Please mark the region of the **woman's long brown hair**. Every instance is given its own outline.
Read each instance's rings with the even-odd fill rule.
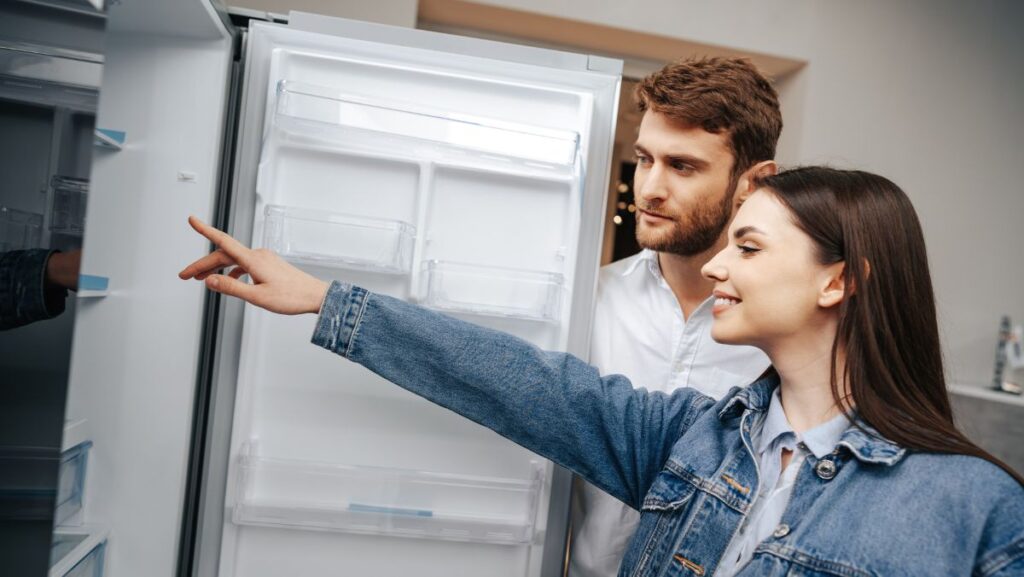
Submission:
[[[933,291],[922,230],[913,206],[903,191],[888,179],[866,172],[840,170],[823,167],[803,167],[761,179],[758,184],[772,193],[788,208],[796,225],[814,240],[821,264],[845,263],[844,271],[847,294],[840,306],[838,331],[832,349],[832,392],[838,406],[848,409],[837,382],[836,367],[840,349],[846,354],[843,377],[859,417],[887,439],[909,450],[974,456],[990,461],[1024,484],[1024,478],[1006,464],[974,444],[955,425],[945,379]]]

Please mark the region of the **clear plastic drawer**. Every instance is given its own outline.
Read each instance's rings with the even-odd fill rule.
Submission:
[[[416,228],[404,222],[272,205],[267,205],[265,213],[265,246],[292,262],[339,268],[353,268],[393,274],[407,274],[410,270]]]
[[[554,322],[560,319],[564,278],[561,274],[524,270],[463,264],[433,260],[424,263],[425,287],[422,304],[440,310],[490,316],[518,318]]]
[[[540,168],[571,170],[577,160],[580,139],[577,133],[432,110],[421,109],[404,102],[366,101],[330,88],[285,81],[278,84],[275,124],[286,130],[355,147],[451,161],[474,158],[483,162],[532,164]]]
[[[91,442],[85,441],[63,452],[59,472],[56,506],[54,516],[56,525],[67,525],[80,524],[83,499],[86,468]]]
[[[0,252],[24,249],[35,248],[39,246],[43,222],[43,215],[22,211],[6,207],[0,205]]]
[[[530,480],[503,479],[405,470],[262,458],[242,456],[238,470],[238,490],[232,518],[235,524],[445,540],[483,542],[497,544],[525,544],[533,541],[543,472],[540,463],[535,463]]]

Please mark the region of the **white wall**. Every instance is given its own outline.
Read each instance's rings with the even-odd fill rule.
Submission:
[[[482,3],[805,60],[810,64],[781,87],[786,126],[779,158],[786,164],[827,162],[838,167],[857,167],[886,175],[905,189],[919,211],[929,245],[951,380],[981,384],[990,381],[999,315],[1007,313],[1024,322],[1024,245],[1018,232],[1024,219],[1024,193],[1017,172],[1024,163],[1024,35],[1014,28],[1024,21],[1024,4],[1011,1],[907,0],[898,1],[822,2],[810,0],[653,0],[597,3],[587,0],[478,0]]]

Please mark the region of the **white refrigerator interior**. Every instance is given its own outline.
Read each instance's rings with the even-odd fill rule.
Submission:
[[[473,41],[455,44],[460,50],[436,49],[448,37],[413,31],[394,32],[406,45],[297,30],[293,27],[258,22],[250,28],[241,116],[236,205],[250,203],[252,245],[267,247],[322,279],[339,279],[521,336],[544,348],[584,352],[592,300],[618,74],[614,63],[597,61],[612,70],[569,70],[473,55]],[[380,574],[525,576],[540,575],[553,465],[485,429],[402,390],[358,366],[309,344],[315,317],[279,317],[247,305],[243,314],[219,564],[222,576]],[[375,38],[382,28],[339,23],[339,33],[362,30]],[[597,222],[581,227],[586,206]],[[255,174],[254,193],[247,191],[246,174]]]

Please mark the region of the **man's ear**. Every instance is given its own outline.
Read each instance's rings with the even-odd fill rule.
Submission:
[[[759,179],[774,175],[778,173],[778,166],[774,160],[766,160],[756,164],[742,174],[737,184],[737,188],[734,195],[734,208],[738,208],[757,188],[756,182]]]
[[[839,262],[826,267],[822,274],[821,288],[818,295],[818,305],[823,308],[830,308],[835,306],[842,302],[848,290],[854,287],[847,287],[845,276],[845,262]]]

